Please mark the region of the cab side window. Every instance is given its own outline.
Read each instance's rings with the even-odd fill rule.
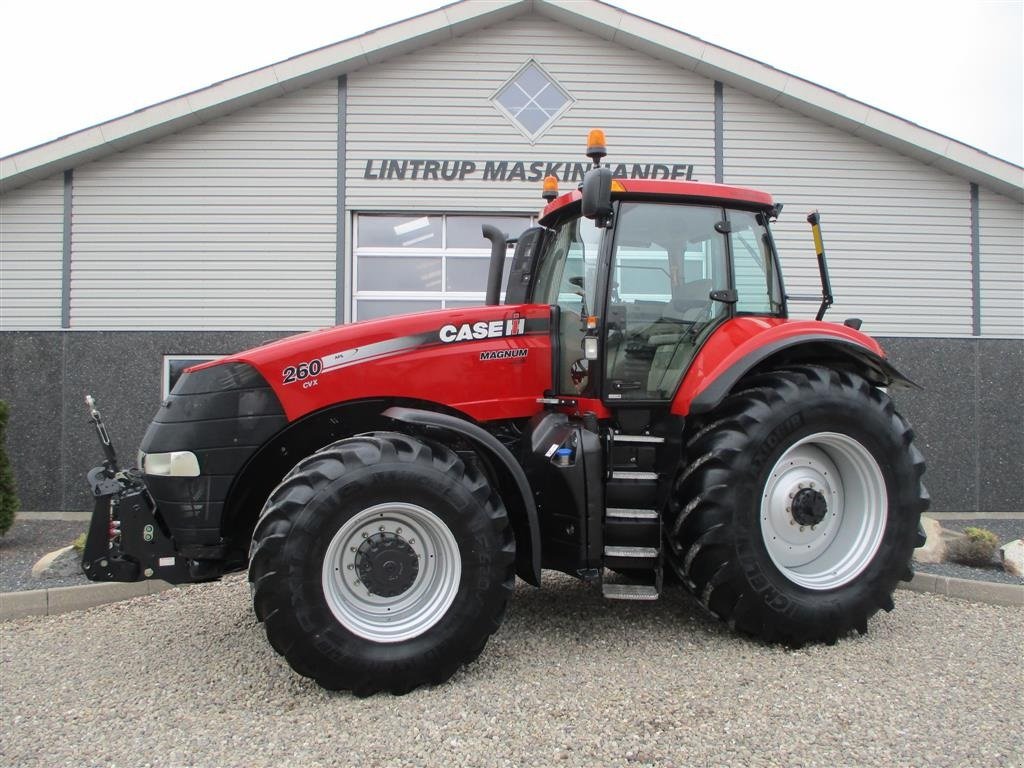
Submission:
[[[737,313],[766,314],[780,314],[782,310],[781,288],[771,253],[770,242],[766,228],[760,223],[756,214],[743,211],[730,211],[729,218],[731,226],[730,243],[735,273],[735,286],[738,296],[736,307]]]
[[[558,390],[564,394],[579,394],[587,388],[589,378],[587,374],[588,364],[583,358],[582,341],[584,334],[584,318],[595,311],[598,260],[602,231],[588,219],[574,219],[562,223],[552,234],[553,241],[546,250],[540,264],[533,301],[559,306],[560,355]]]

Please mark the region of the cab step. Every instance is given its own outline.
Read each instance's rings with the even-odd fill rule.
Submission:
[[[659,553],[657,548],[653,547],[627,546],[604,546],[604,554],[606,558],[656,559]]]
[[[603,596],[608,599],[627,600],[642,600],[646,601],[657,600],[659,596],[659,592],[656,586],[651,585],[631,584],[625,584],[603,583],[602,588]]]
[[[612,433],[612,439],[614,443],[629,443],[660,444],[666,442],[664,437],[648,435],[634,435],[618,433]]]
[[[611,508],[606,509],[606,510],[606,517],[616,519],[641,520],[658,520],[658,514],[655,509]]]
[[[646,482],[657,482],[659,475],[655,472],[623,470],[613,470],[611,473],[611,480],[618,480],[635,481]]]

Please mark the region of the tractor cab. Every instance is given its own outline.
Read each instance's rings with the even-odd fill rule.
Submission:
[[[609,406],[628,404],[663,404],[671,401],[698,348],[722,322],[740,313],[785,318],[786,309],[766,212],[735,207],[708,200],[670,200],[671,194],[630,193],[628,181],[614,184],[622,190],[603,228],[580,214],[581,204],[569,202],[544,219],[550,230],[538,251],[530,301],[558,307],[559,359],[556,392],[560,395],[598,397]]]
[[[742,315],[783,319],[788,313],[769,221],[781,209],[763,192],[712,184],[613,179],[609,169],[598,164],[604,152],[602,132],[593,131],[587,152],[596,162],[579,190],[555,198],[556,179],[545,180],[545,195],[551,199],[538,226],[518,239],[505,302],[551,305],[556,316],[554,379],[551,392],[555,397],[596,399],[609,409],[624,406],[665,406],[671,402],[698,349],[725,320]]]

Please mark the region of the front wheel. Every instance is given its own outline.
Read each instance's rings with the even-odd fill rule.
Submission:
[[[899,579],[909,579],[920,514],[928,507],[928,497],[921,480],[925,467],[908,425],[896,412],[888,396],[857,375],[814,366],[806,366],[754,376],[719,406],[706,425],[688,440],[687,463],[675,483],[669,539],[675,569],[705,607],[740,630],[767,640],[797,645],[807,642],[831,642],[855,629],[865,633],[868,618],[879,609],[892,609],[892,593]]]
[[[443,445],[397,433],[378,433],[341,440],[300,462],[271,494],[254,532],[249,573],[257,617],[264,622],[269,641],[296,671],[331,689],[347,689],[363,696],[382,690],[402,694],[418,686],[443,682],[463,664],[475,658],[500,624],[514,583],[514,540],[503,505],[482,474]]]

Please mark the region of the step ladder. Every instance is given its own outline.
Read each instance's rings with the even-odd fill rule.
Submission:
[[[662,589],[663,571],[661,515],[657,511],[660,476],[656,469],[657,447],[664,442],[664,438],[648,434],[624,434],[613,431],[609,445],[609,468],[605,492],[606,505],[603,528],[604,567],[617,573],[603,577],[602,591],[605,598],[623,600],[657,600]]]

